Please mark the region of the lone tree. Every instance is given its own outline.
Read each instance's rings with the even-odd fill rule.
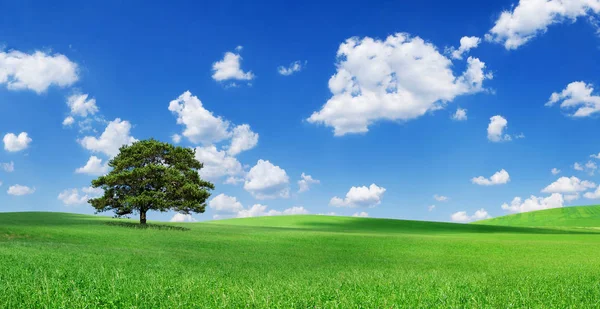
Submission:
[[[109,173],[92,181],[92,186],[96,188],[101,187],[104,191],[104,195],[87,201],[99,212],[113,210],[118,217],[138,213],[140,217],[140,224],[146,224],[146,214],[150,209],[163,212],[171,210],[186,214],[195,213],[204,213],[206,205],[206,201],[210,195],[209,190],[214,189],[214,185],[201,179],[197,171],[204,166],[195,159],[195,151],[189,148],[177,147],[167,143],[163,143],[153,139],[134,142],[132,145],[121,147],[118,155],[109,161],[108,165],[113,168]]]

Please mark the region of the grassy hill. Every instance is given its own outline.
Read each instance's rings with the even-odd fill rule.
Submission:
[[[476,222],[478,224],[495,225],[499,226],[540,227],[569,227],[600,228],[600,204],[593,206],[582,206],[558,208],[529,212],[509,215]]]
[[[293,216],[240,219],[171,225],[188,227],[186,231],[130,228],[106,224],[124,221],[100,217],[59,213],[0,213],[0,308],[315,308],[515,308],[534,307],[557,308],[598,306],[600,291],[600,234],[545,228],[529,228],[358,218],[315,216]]]

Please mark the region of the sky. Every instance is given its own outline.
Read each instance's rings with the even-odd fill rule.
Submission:
[[[24,1],[0,1],[0,211],[54,211],[93,214],[95,210],[85,202],[103,191],[89,187],[93,179],[110,171],[107,162],[118,153],[119,147],[148,137],[196,149],[196,158],[205,165],[199,174],[216,185],[203,214],[149,213],[149,220],[194,221],[267,215],[314,214],[460,222],[467,222],[514,213],[575,205],[599,204],[600,124],[600,61],[600,0],[424,1],[320,1],[316,2],[242,1],[149,3],[138,1],[79,1],[55,3]]]

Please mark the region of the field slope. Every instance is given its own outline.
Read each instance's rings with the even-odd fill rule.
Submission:
[[[476,222],[476,224],[494,225],[501,226],[534,227],[550,227],[585,228],[600,228],[600,205],[592,206],[579,206],[558,208],[522,213],[503,216]]]
[[[0,213],[0,308],[565,308],[598,307],[600,298],[600,235],[591,230],[578,232],[548,228],[532,228],[322,216],[293,216],[238,219],[173,225],[188,227],[187,231],[130,228],[106,223],[124,221],[102,217],[58,213]]]

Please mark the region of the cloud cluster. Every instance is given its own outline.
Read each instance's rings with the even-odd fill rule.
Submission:
[[[518,5],[511,10],[502,12],[494,26],[485,37],[487,41],[492,41],[503,44],[505,48],[509,50],[518,48],[538,35],[547,31],[548,26],[569,21],[573,22],[579,18],[588,16],[600,13],[600,0],[520,0]]]
[[[246,177],[244,184],[244,189],[257,199],[271,199],[279,197],[284,198],[289,198],[289,178],[285,170],[267,160],[258,160],[257,164],[251,168]]]
[[[564,203],[564,198],[562,194],[558,193],[554,193],[549,196],[544,198],[532,195],[527,199],[523,201],[520,197],[515,197],[510,204],[504,203],[501,207],[502,209],[512,213],[519,213],[540,210],[554,208],[558,208],[563,207]]]
[[[280,211],[272,209],[268,209],[268,206],[260,204],[255,204],[247,209],[234,197],[223,194],[219,194],[208,202],[209,207],[216,212],[214,219],[235,217],[240,218],[263,216],[272,216],[287,215],[306,214],[310,213],[304,207],[298,206],[293,207]]]
[[[300,193],[305,192],[309,190],[311,185],[314,184],[320,184],[320,180],[315,179],[310,175],[306,175],[305,173],[301,173],[301,178],[298,182],[299,189],[298,192]]]
[[[482,208],[478,210],[472,215],[470,217],[466,211],[460,211],[452,214],[451,217],[451,221],[455,222],[464,223],[472,221],[475,221],[492,218],[484,208]]]
[[[450,50],[452,58],[457,59],[461,59],[463,58],[463,54],[468,53],[470,50],[475,48],[480,44],[481,40],[479,37],[472,36],[470,37],[465,36],[460,39],[460,45],[458,49],[451,48]]]
[[[565,110],[574,111],[568,115],[574,117],[588,117],[600,112],[600,95],[593,95],[594,88],[591,84],[587,84],[581,81],[569,83],[566,88],[560,92],[553,92],[549,100],[545,105],[548,106],[553,106],[558,103],[560,107]]]
[[[507,127],[508,122],[503,116],[497,115],[490,118],[490,122],[487,129],[487,136],[489,141],[496,142],[509,141],[512,140],[510,135],[503,133]]]
[[[304,64],[300,61],[295,61],[290,64],[288,67],[280,66],[277,69],[279,74],[284,76],[288,76],[300,71],[303,69],[303,65],[307,65],[305,61]]]
[[[385,188],[377,186],[376,184],[372,184],[368,187],[364,186],[358,187],[351,187],[344,198],[334,197],[330,200],[329,205],[336,207],[347,207],[351,208],[362,207],[374,207],[380,204],[384,193],[387,192]]]
[[[508,172],[503,169],[493,174],[490,178],[486,178],[482,176],[475,177],[471,179],[471,182],[478,185],[488,186],[505,184],[509,182],[510,180],[510,176]]]
[[[32,139],[29,137],[27,132],[22,132],[18,135],[13,133],[9,133],[4,136],[3,141],[5,150],[11,152],[16,152],[21,151],[28,148],[30,143],[32,142]]]
[[[33,194],[36,190],[37,189],[26,186],[17,184],[17,185],[10,186],[7,191],[8,195],[19,196],[28,195]]]
[[[78,66],[62,54],[54,54],[52,55],[39,51],[29,54],[14,50],[7,52],[0,50],[0,85],[5,84],[9,90],[31,90],[39,94],[44,92],[51,86],[65,87],[70,86],[78,80]]]
[[[486,65],[477,58],[468,57],[467,68],[461,75],[456,76],[452,70],[453,64],[451,60],[440,53],[435,46],[418,37],[413,37],[405,33],[398,33],[381,40],[370,38],[350,38],[340,45],[337,54],[337,71],[328,82],[332,96],[319,111],[315,111],[307,120],[311,123],[322,124],[334,128],[334,135],[339,136],[352,133],[363,133],[369,131],[369,126],[378,121],[405,121],[417,118],[428,112],[440,109],[460,95],[470,94],[482,91],[484,80],[493,78],[491,74],[484,71]]]
[[[73,206],[86,204],[89,199],[102,195],[104,192],[101,188],[85,187],[81,189],[81,193],[77,188],[67,189],[58,194],[58,199],[66,206]]]
[[[213,72],[212,78],[216,81],[220,82],[228,80],[241,80],[248,81],[254,79],[255,75],[251,71],[245,72],[241,69],[241,62],[242,58],[239,53],[242,48],[243,47],[239,46],[235,49],[238,53],[230,52],[226,52],[223,59],[214,63],[212,68]]]

